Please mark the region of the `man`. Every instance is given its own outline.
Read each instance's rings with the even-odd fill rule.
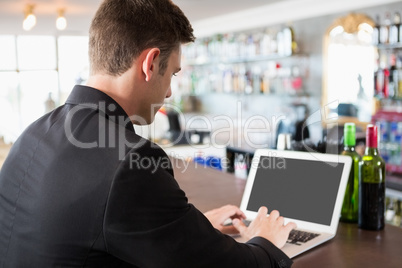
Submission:
[[[132,124],[150,124],[156,112],[171,93],[170,85],[171,77],[180,70],[180,45],[194,40],[191,25],[180,9],[169,0],[104,0],[91,23],[89,48],[91,73],[86,86],[76,86],[64,105],[41,118],[28,127],[13,146],[0,173],[0,267],[246,267],[288,267],[292,263],[279,248],[283,246],[294,224],[283,225],[283,218],[274,210],[268,218],[266,207],[261,208],[257,219],[247,228],[240,220],[245,216],[236,206],[226,206],[203,214],[190,204],[175,180],[169,159],[161,148],[135,134]],[[231,228],[223,227],[223,221],[233,218],[233,225],[243,236],[250,239],[247,243],[242,244],[223,234]]]

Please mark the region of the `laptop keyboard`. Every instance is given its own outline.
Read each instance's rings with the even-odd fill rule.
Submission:
[[[288,238],[287,243],[297,245],[302,245],[302,243],[305,243],[320,235],[320,234],[303,231],[293,229],[290,233]],[[246,220],[244,220],[245,225],[248,226],[251,222],[252,221]]]
[[[296,230],[292,230],[289,235],[287,242],[288,243],[298,245],[303,245],[300,243],[305,243],[318,236],[319,236],[319,234]]]

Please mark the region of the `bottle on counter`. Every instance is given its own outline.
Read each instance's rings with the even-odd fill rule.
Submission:
[[[278,135],[277,146],[277,150],[291,150],[291,134],[289,133],[281,133]]]
[[[384,228],[385,220],[385,162],[381,157],[378,150],[378,131],[376,125],[368,125],[366,131],[366,146],[365,153],[359,164],[359,201],[358,224],[359,228],[371,230],[380,230]]]
[[[402,220],[401,222],[402,214],[401,200],[397,200],[395,204],[395,215],[392,222],[393,225],[401,227],[402,225],[401,226]]]
[[[400,227],[401,225],[401,219],[402,213],[401,202],[402,201],[397,198],[393,197],[387,197],[386,200],[386,208],[385,219],[386,223],[394,225]]]
[[[247,167],[246,159],[245,155],[239,153],[235,155],[234,166],[234,172],[236,177],[243,179],[247,179],[248,172]]]
[[[352,164],[347,185],[343,203],[341,211],[341,215],[340,220],[344,222],[350,222],[357,223],[358,219],[359,199],[359,163],[361,159],[359,155],[355,150],[356,140],[355,136],[356,128],[354,123],[346,123],[344,127],[344,151],[340,154],[350,156],[352,159]]]
[[[395,206],[396,200],[394,198],[390,197],[386,197],[386,206],[385,219],[386,223],[390,223],[389,224],[393,222],[395,215]]]

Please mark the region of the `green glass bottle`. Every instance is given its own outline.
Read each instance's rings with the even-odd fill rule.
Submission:
[[[354,123],[346,123],[344,127],[344,151],[340,154],[350,156],[352,159],[352,164],[347,185],[343,203],[342,207],[340,220],[344,222],[348,222],[357,223],[358,219],[359,187],[359,163],[361,159],[360,155],[355,151],[356,137],[356,128]]]
[[[378,135],[377,126],[368,124],[366,132],[366,146],[365,153],[359,165],[359,209],[358,224],[359,228],[371,230],[380,230],[384,228],[385,222],[385,162],[381,157],[378,150]]]

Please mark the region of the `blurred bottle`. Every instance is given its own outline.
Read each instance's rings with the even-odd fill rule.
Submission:
[[[262,38],[260,40],[260,51],[261,55],[266,56],[271,54],[271,41],[272,39],[270,31],[267,28],[263,34]]]
[[[376,20],[374,28],[373,26],[372,43],[373,45],[377,45],[380,44],[380,20],[379,15],[376,15]]]
[[[400,225],[401,227],[402,220],[401,222],[402,214],[401,200],[397,200],[395,203],[395,215],[393,219],[392,224],[399,227]]]
[[[390,125],[388,121],[384,120],[380,120],[376,122],[377,128],[379,132],[380,141],[379,144],[379,152],[384,161],[387,163],[389,162],[390,150],[389,145],[389,141]]]
[[[289,133],[280,133],[278,136],[277,146],[277,150],[290,150],[292,149],[291,144],[291,134]]]
[[[390,125],[388,121],[384,119],[383,119],[376,121],[377,127],[377,128],[379,131],[381,142],[388,142],[389,140]]]
[[[396,98],[402,98],[402,61],[401,57],[397,56],[396,67],[397,67],[396,74],[397,78],[397,82],[395,86],[396,94]]]
[[[247,165],[246,159],[244,155],[239,153],[240,154],[236,154],[234,162],[235,176],[239,178],[246,179],[248,174]]]
[[[392,44],[396,44],[400,42],[399,36],[400,38],[400,32],[399,34],[400,28],[401,18],[399,12],[395,12],[394,15],[392,24],[389,31],[389,43]]]
[[[398,122],[394,121],[390,122],[390,132],[389,136],[390,142],[396,142],[396,138],[398,134]]]
[[[256,54],[256,49],[255,36],[251,34],[247,36],[246,43],[246,47],[247,52],[246,53],[247,57],[254,57],[257,53]]]
[[[366,131],[366,146],[365,153],[359,164],[359,203],[358,224],[359,228],[373,230],[380,230],[384,228],[385,214],[385,163],[379,154],[378,147],[378,135],[377,126],[373,125],[368,125]]]
[[[245,94],[249,94],[253,93],[253,89],[254,79],[253,75],[250,69],[247,69],[245,72],[245,83],[244,92]]]
[[[390,57],[390,64],[388,80],[388,96],[391,98],[396,98],[398,95],[398,74],[396,66],[396,56],[395,54],[391,54]]]
[[[261,74],[260,79],[260,93],[263,94],[269,94],[270,92],[270,75],[268,70],[266,70]]]
[[[290,23],[282,30],[283,34],[283,37],[284,55],[289,56],[298,52],[298,47],[297,43],[295,39],[295,35],[294,30]]]
[[[387,66],[383,70],[383,79],[382,96],[384,98],[389,98],[390,94],[389,87],[390,71]]]
[[[393,121],[390,125],[390,139],[391,155],[389,160],[389,164],[397,166],[401,166],[402,165],[401,156],[401,139],[402,137],[400,128],[402,127],[402,122]]]
[[[374,73],[374,78],[375,96],[376,98],[380,99],[384,98],[384,87],[385,81],[384,68],[384,64],[381,59],[380,59],[377,64],[377,68]]]
[[[397,152],[396,153],[395,161],[395,165],[400,167],[401,165],[402,167],[402,122],[398,122],[397,127],[397,134],[395,138],[396,148]]]
[[[398,37],[399,43],[402,43],[402,22],[399,26],[399,31],[398,29],[399,36]]]
[[[359,185],[359,163],[361,159],[355,149],[356,141],[356,128],[354,123],[346,123],[344,127],[344,151],[340,154],[350,156],[352,159],[352,166],[350,172],[343,203],[341,211],[341,215],[340,220],[346,222],[351,222],[355,223],[358,221]]]
[[[229,93],[233,91],[233,73],[231,69],[228,69],[223,72],[223,92]]]
[[[393,222],[395,215],[395,205],[396,201],[395,199],[391,197],[387,197],[386,200],[386,208],[385,217],[385,221],[390,224]]]
[[[374,72],[373,79],[374,77],[374,97],[378,97],[379,95],[380,90],[378,86],[379,86],[378,79],[379,72],[379,68],[377,64],[375,71]]]
[[[380,26],[380,43],[383,44],[389,44],[389,35],[391,23],[390,17],[390,13],[388,11],[385,15],[385,17],[383,25]]]
[[[254,66],[252,69],[251,73],[252,79],[252,92],[255,93],[260,93],[260,79],[262,70],[261,69],[259,66]]]
[[[270,32],[271,32],[271,36],[270,49],[271,54],[277,54],[278,52],[278,44],[277,35],[277,31],[273,29],[271,29]]]
[[[278,31],[277,36],[277,51],[278,55],[282,56],[285,55],[285,42],[284,35],[283,31]]]

